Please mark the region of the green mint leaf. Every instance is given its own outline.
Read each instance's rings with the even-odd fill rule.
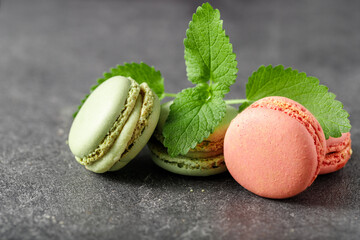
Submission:
[[[342,133],[350,131],[351,126],[348,118],[349,114],[343,108],[343,104],[339,101],[335,100],[336,95],[328,91],[327,87],[319,84],[319,80],[314,77],[308,76],[304,73],[300,73],[296,70],[290,68],[284,69],[282,65],[274,67],[270,66],[262,66],[255,72],[250,77],[246,86],[246,96],[249,102],[241,105],[239,110],[241,111],[255,101],[268,96],[283,96],[295,100],[304,106],[317,118],[323,129],[326,138],[330,137],[340,137]]]
[[[219,10],[213,8],[209,3],[205,3],[200,7],[198,7],[186,32],[186,39],[184,40],[186,69],[188,78],[192,83],[197,84],[194,88],[189,88],[182,91],[176,98],[170,108],[170,112],[164,127],[163,133],[164,137],[164,144],[168,149],[168,153],[172,156],[186,153],[210,135],[221,121],[225,114],[226,110],[226,105],[223,99],[226,93],[230,92],[230,86],[236,81],[236,75],[238,71],[237,66],[236,56],[233,52],[232,44],[229,42],[229,38],[223,29],[223,23],[220,17]]]
[[[193,88],[186,89],[179,93],[170,108],[170,112],[163,130],[163,134],[165,138],[164,145],[168,148],[168,152],[172,157],[180,154],[186,154],[190,148],[194,148],[197,144],[201,142],[213,132],[216,126],[220,123],[226,112],[226,105],[221,96],[210,96],[212,89],[207,85],[200,84]]]
[[[102,75],[105,77],[97,79],[97,84],[91,87],[90,93],[96,89],[100,85],[105,81],[112,77],[117,76],[131,77],[139,84],[146,82],[149,86],[157,95],[161,100],[164,96],[164,80],[161,75],[160,71],[156,71],[154,67],[152,67],[142,62],[140,63],[124,63],[124,65],[119,65],[115,68],[110,68],[110,72],[106,72]],[[73,115],[74,118],[88,97],[89,93],[81,102],[81,104],[78,109]]]
[[[184,42],[185,50],[185,60],[188,79],[197,86],[183,90],[176,98],[170,108],[170,112],[164,127],[163,133],[164,137],[164,144],[168,149],[168,153],[172,156],[186,153],[210,135],[221,121],[225,114],[226,110],[226,105],[223,99],[226,93],[230,92],[230,86],[235,83],[237,71],[237,65],[236,56],[233,52],[232,44],[229,42],[229,38],[223,29],[223,23],[220,17],[219,10],[213,8],[209,3],[205,3],[200,7],[198,7],[189,25]]]
[[[193,16],[192,20],[189,24],[189,28],[186,32],[187,37],[184,41],[185,51],[185,60],[188,79],[195,84],[211,82],[217,83],[219,82],[221,86],[222,94],[229,92],[229,86],[233,84],[236,79],[236,75],[238,71],[237,66],[236,56],[233,52],[232,44],[229,42],[229,38],[223,29],[223,22],[220,18],[220,13],[218,9],[213,9],[209,3],[205,3],[200,7],[198,7],[196,12]]]

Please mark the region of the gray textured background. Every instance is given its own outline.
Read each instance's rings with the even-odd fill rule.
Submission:
[[[164,171],[153,164],[145,148],[136,159],[120,172],[99,175],[87,171],[73,159],[66,142],[74,111],[80,100],[103,72],[122,62],[143,61],[162,71],[167,92],[177,92],[191,84],[187,82],[183,54],[183,41],[188,23],[200,2],[192,1],[38,1],[1,0],[0,6],[0,239],[172,239],[301,239],[360,239],[360,165],[359,160],[360,118],[360,1],[213,1],[213,6],[220,9],[225,28],[233,45],[239,64],[239,77],[227,98],[243,98],[247,77],[262,64],[284,64],[316,76],[335,93],[351,115],[353,148],[354,154],[346,167],[339,172],[319,177],[308,190],[291,199],[278,201],[258,197],[245,190],[233,180],[228,173],[208,178],[194,178],[175,175]]]

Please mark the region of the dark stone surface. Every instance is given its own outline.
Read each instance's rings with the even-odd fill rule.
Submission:
[[[127,61],[144,61],[162,71],[167,92],[176,92],[191,85],[186,79],[182,42],[192,14],[201,2],[187,1],[38,1],[2,0],[0,6],[0,239],[190,239],[360,239],[360,169],[359,156],[360,134],[360,13],[360,1],[230,1],[212,2],[213,6],[220,9],[225,28],[234,47],[239,64],[239,77],[227,98],[243,98],[246,78],[261,64],[284,64],[316,76],[335,93],[351,115],[353,148],[354,154],[346,167],[339,172],[319,177],[309,189],[294,198],[278,201],[258,197],[245,190],[226,173],[215,177],[201,178],[179,176],[164,171],[153,164],[146,149],[124,169],[116,173],[96,174],[87,171],[73,159],[66,142],[74,111],[80,100],[101,74],[109,68]]]

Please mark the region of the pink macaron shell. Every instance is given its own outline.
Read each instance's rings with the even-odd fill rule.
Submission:
[[[238,183],[248,190],[260,196],[270,198],[280,199],[294,196],[305,190],[313,181],[316,178],[318,169],[318,154],[313,137],[306,128],[299,121],[280,111],[264,108],[248,108],[238,115],[232,122],[227,131],[224,142],[224,155],[226,165],[230,173]]]
[[[325,174],[334,172],[343,168],[346,164],[350,158],[352,153],[351,146],[351,135],[348,131],[348,133],[343,133],[341,137],[337,138],[333,138],[331,137],[326,141],[327,145],[327,153],[324,160],[321,165],[320,172],[319,174]]]
[[[342,133],[341,137],[337,138],[329,137],[330,138],[326,140],[327,152],[325,153],[328,153],[340,151],[344,149],[349,143],[352,140],[350,139],[351,135],[350,132],[346,132],[348,133]]]

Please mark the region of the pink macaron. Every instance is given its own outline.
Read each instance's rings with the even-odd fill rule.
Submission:
[[[224,151],[225,163],[230,173],[238,183],[248,190],[260,196],[269,198],[280,199],[292,197],[300,193],[312,184],[319,173],[321,164],[325,156],[326,146],[326,140],[321,126],[314,116],[304,107],[300,104],[290,99],[283,97],[267,97],[255,102],[233,119],[226,133],[224,141]]]
[[[327,149],[324,161],[322,163],[319,174],[325,174],[329,173],[334,172],[342,168],[343,168],[350,158],[352,153],[351,144],[351,136],[350,132],[346,133],[343,133],[341,137],[337,138],[333,138],[331,137],[326,141]]]

